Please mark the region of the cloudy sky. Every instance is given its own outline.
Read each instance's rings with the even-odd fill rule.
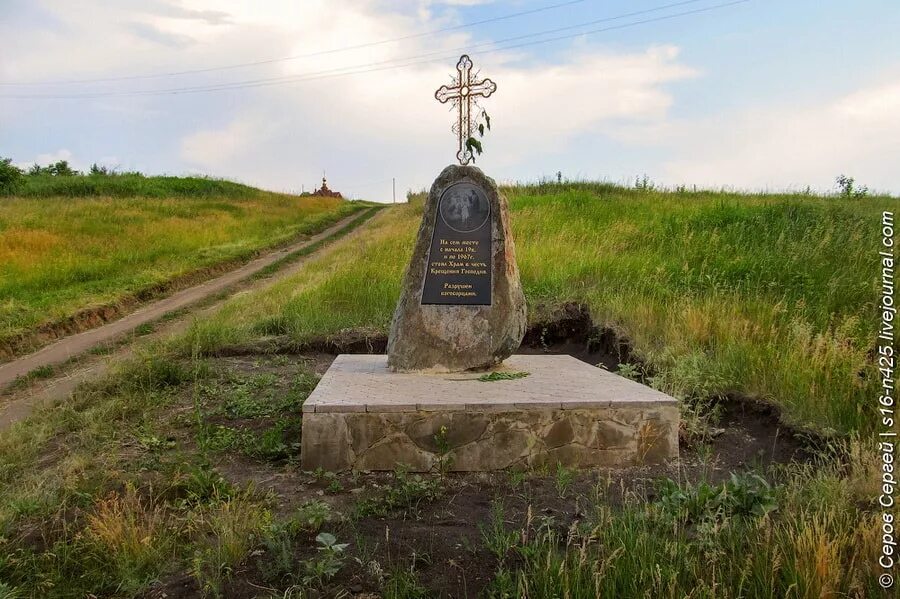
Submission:
[[[750,189],[832,189],[836,175],[845,173],[874,189],[900,194],[900,9],[895,0],[751,0],[735,3],[731,0],[452,0],[265,0],[1,0],[0,11],[0,154],[22,165],[65,158],[81,169],[94,162],[141,172],[222,176],[279,191],[309,190],[326,171],[331,186],[353,196],[389,202],[393,176],[399,192],[425,187],[456,156],[451,113],[432,96],[448,80],[463,49],[499,88],[484,104],[493,122],[477,164],[497,179],[524,181],[556,176],[626,182],[645,174],[657,183]]]

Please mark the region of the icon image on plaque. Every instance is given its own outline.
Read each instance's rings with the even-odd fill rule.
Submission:
[[[459,183],[447,189],[440,200],[440,211],[441,217],[446,225],[455,231],[465,233],[476,231],[486,224],[490,216],[490,203],[482,191],[471,183]]]
[[[425,304],[464,305],[492,305],[492,258],[490,218],[491,214],[490,202],[483,188],[469,181],[460,181],[449,186],[441,193],[428,258],[421,303]]]

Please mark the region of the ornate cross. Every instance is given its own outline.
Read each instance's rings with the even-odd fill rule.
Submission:
[[[459,146],[457,157],[461,165],[467,165],[472,158],[472,152],[467,148],[466,143],[473,133],[473,122],[471,118],[472,106],[477,102],[476,97],[488,97],[497,90],[497,85],[489,78],[479,81],[476,74],[472,73],[473,63],[468,55],[462,55],[457,64],[458,77],[454,78],[453,86],[442,85],[435,93],[435,98],[443,104],[452,99],[458,110],[458,119],[453,128],[458,134]]]

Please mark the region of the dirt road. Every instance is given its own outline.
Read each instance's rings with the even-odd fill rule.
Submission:
[[[33,353],[0,365],[0,430],[7,428],[30,414],[38,405],[65,398],[80,382],[101,376],[108,370],[109,362],[131,353],[131,344],[125,344],[109,356],[85,356],[92,349],[122,341],[129,335],[133,335],[137,327],[158,321],[166,315],[195,305],[227,292],[232,293],[249,288],[247,280],[286,257],[323,241],[371,216],[375,209],[368,209],[343,219],[322,232],[302,241],[261,256],[228,273],[149,304],[120,319],[90,330],[61,339]],[[194,317],[218,308],[228,297],[224,297],[210,305],[161,324],[150,337],[169,335],[185,328]],[[78,362],[63,372],[48,379],[34,382],[21,389],[14,389],[10,387],[19,378],[41,368],[61,365],[78,356],[83,356]],[[259,281],[252,286],[268,285],[276,278],[287,276],[299,270],[304,261],[300,260],[279,270],[275,277]]]

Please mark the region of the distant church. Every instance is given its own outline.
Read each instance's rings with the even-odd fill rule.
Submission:
[[[323,176],[321,188],[315,190],[312,194],[313,196],[328,197],[342,198],[342,193],[329,189],[327,185],[326,178]]]

